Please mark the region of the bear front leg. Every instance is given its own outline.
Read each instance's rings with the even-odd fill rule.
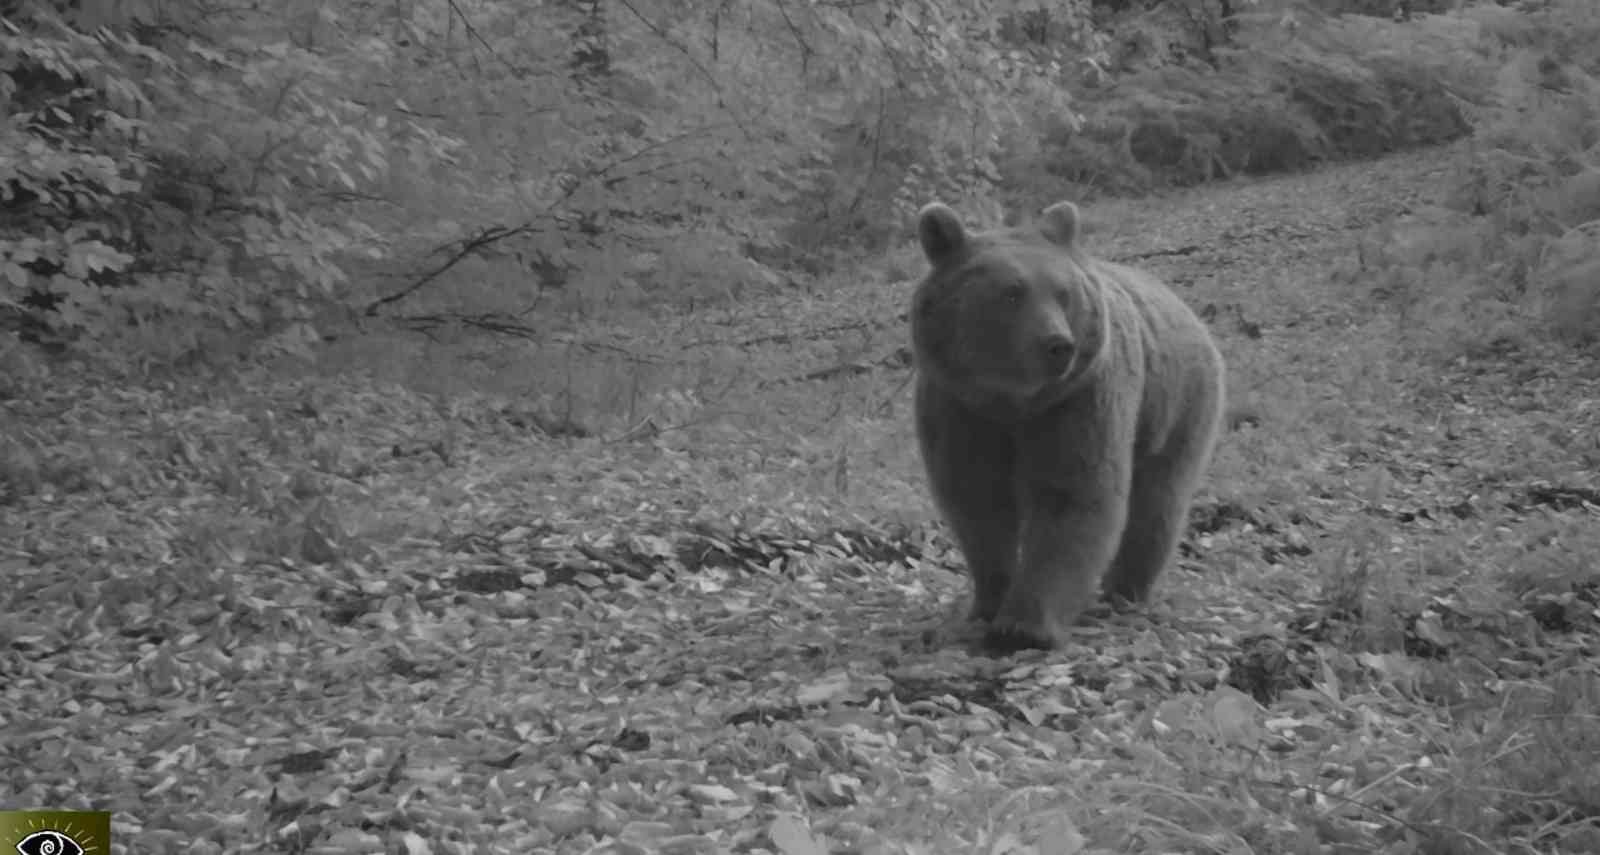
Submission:
[[[1016,540],[1019,527],[1014,510],[997,504],[982,506],[976,501],[969,503],[957,499],[940,502],[954,537],[964,556],[973,584],[973,602],[969,614],[970,619],[982,622],[993,620],[1010,585],[1016,561]],[[978,491],[967,497],[980,495],[985,491]]]
[[[994,617],[1015,573],[1020,518],[1015,487],[1015,441],[1011,431],[1003,425],[981,418],[939,390],[918,385],[916,397],[917,433],[933,496],[962,554],[973,582],[974,595],[970,618],[986,623]]]
[[[1124,523],[1125,504],[1118,502],[1087,507],[1059,495],[1034,497],[1030,502],[1033,508],[1023,529],[1018,575],[1005,598],[985,640],[988,646],[1003,651],[1031,648],[1051,649],[1059,643],[1061,635],[1096,598],[1096,590],[1115,554]]]
[[[1030,455],[1024,446],[1024,466],[1035,475],[1023,489],[1024,520],[1018,571],[986,638],[986,645],[1001,651],[1056,647],[1062,634],[1097,597],[1097,589],[1117,553],[1127,524],[1129,490],[1131,486],[1131,449],[1120,443],[1068,443],[1066,455]],[[1043,481],[1042,472],[1056,473]],[[1121,436],[1115,430],[1104,435]]]
[[[1208,468],[1221,428],[1222,406],[1225,396],[1220,358],[1214,355],[1208,382],[1195,382],[1195,395],[1189,407],[1177,413],[1187,426],[1175,432],[1167,448],[1138,460],[1133,475],[1128,523],[1116,558],[1102,586],[1107,599],[1135,604],[1146,599],[1159,576],[1172,564],[1185,531],[1191,502]]]
[[[1147,598],[1156,580],[1173,560],[1186,527],[1188,510],[1199,479],[1198,472],[1174,472],[1171,465],[1157,465],[1157,461],[1148,461],[1150,469],[1136,474],[1130,500],[1130,512],[1119,550],[1111,569],[1104,581],[1104,595],[1115,602],[1138,603]]]

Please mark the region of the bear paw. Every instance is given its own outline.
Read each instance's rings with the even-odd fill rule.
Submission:
[[[1112,613],[1124,613],[1139,609],[1147,597],[1147,593],[1140,593],[1112,588],[1106,588],[1101,594],[1098,604]]]
[[[1001,653],[1009,653],[1027,649],[1037,649],[1048,650],[1057,646],[1059,641],[1058,634],[1054,627],[1043,621],[1023,621],[1001,617],[993,622],[984,636],[984,645],[987,649]]]
[[[974,600],[967,614],[967,620],[972,623],[987,624],[994,620],[999,611],[999,602],[993,602],[987,603]]]

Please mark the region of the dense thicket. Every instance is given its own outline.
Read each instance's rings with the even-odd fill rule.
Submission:
[[[1335,12],[1388,13],[1383,4],[1200,0],[1127,3],[916,0],[855,4],[470,0],[435,2],[89,4],[12,0],[0,36],[0,91],[7,103],[0,163],[0,334],[114,360],[163,362],[254,347],[305,353],[332,325],[353,317],[419,309],[473,317],[525,315],[533,307],[715,300],[828,270],[902,237],[906,214],[931,197],[995,212],[1075,197],[1286,169],[1457,138],[1478,124],[1487,150],[1463,171],[1475,197],[1471,230],[1489,228],[1521,281],[1547,264],[1548,248],[1565,260],[1594,216],[1596,13],[1579,0],[1508,10],[1490,6],[1403,23]],[[1591,263],[1582,251],[1554,275],[1567,284]]]

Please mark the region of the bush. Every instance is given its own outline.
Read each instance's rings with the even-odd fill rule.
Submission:
[[[347,204],[387,169],[389,157],[407,152],[438,153],[438,139],[403,122],[387,126],[339,88],[355,64],[379,62],[379,53],[337,63],[312,50],[298,48],[258,21],[234,22],[255,36],[250,42],[198,19],[159,15],[114,19],[71,11],[71,3],[24,3],[0,37],[0,53],[7,57],[0,86],[10,107],[0,133],[7,156],[0,163],[6,202],[0,224],[0,313],[4,324],[22,337],[120,361],[130,356],[168,361],[265,337],[281,349],[301,349],[317,336],[311,322],[321,310],[351,299],[341,261],[355,255],[382,255],[382,240]]]
[[[78,4],[60,0],[22,0],[0,34],[0,91],[12,107],[1,130],[0,180],[8,190],[0,227],[0,326],[30,340],[122,361],[119,354],[160,362],[261,343],[299,352],[348,315],[407,312],[411,321],[537,317],[553,309],[721,300],[782,281],[766,265],[789,266],[842,247],[882,240],[914,206],[936,195],[953,201],[988,195],[995,179],[994,155],[1035,113],[1065,112],[1069,99],[1048,53],[1011,47],[1042,33],[1059,49],[1094,48],[1079,1],[1018,17],[1009,4],[914,0],[891,9],[767,2],[699,7],[655,0],[621,6],[589,0],[551,0],[534,4],[489,0],[439,7],[332,4],[305,15],[292,6],[261,4],[210,16],[190,4]]]
[[[1460,138],[1471,130],[1462,105],[1488,89],[1488,63],[1470,51],[1478,32],[1437,18],[1399,26],[1373,19],[1290,15],[1236,15],[1231,27],[1198,25],[1193,17],[1138,17],[1136,30],[1119,34],[1120,61],[1133,64],[1110,85],[1088,89],[1080,94],[1084,123],[1049,129],[1042,167],[1013,163],[1016,183],[1039,185],[1030,168],[1045,172],[1052,186],[1041,195],[1097,190],[1117,193],[1204,182],[1220,177],[1299,169],[1323,160],[1363,157]]]
[[[1489,104],[1473,113],[1477,131],[1472,145],[1455,166],[1445,208],[1425,212],[1386,238],[1386,268],[1406,271],[1416,298],[1434,302],[1456,345],[1510,335],[1537,336],[1546,328],[1576,342],[1600,341],[1600,80],[1600,10],[1585,0],[1562,0],[1524,14],[1491,7],[1474,10],[1473,18],[1482,24],[1480,50],[1504,56]]]

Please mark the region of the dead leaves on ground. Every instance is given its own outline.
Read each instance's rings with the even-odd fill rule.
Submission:
[[[1505,851],[1575,851],[1595,817],[1585,767],[1560,764],[1600,755],[1581,728],[1599,690],[1600,594],[1581,560],[1594,545],[1596,384],[1583,361],[1503,353],[1417,382],[1416,405],[1319,452],[1292,502],[1213,495],[1197,506],[1183,562],[1150,610],[1097,614],[1063,652],[988,659],[959,644],[963,579],[938,529],[828,518],[826,497],[802,497],[762,518],[737,502],[737,466],[711,469],[671,447],[535,435],[501,403],[440,403],[355,380],[249,384],[223,394],[40,378],[6,400],[0,458],[0,747],[14,773],[0,790],[3,804],[113,809],[119,838],[135,852],[881,852],[1094,853],[1116,851],[1306,852],[1483,851],[1460,832],[1467,815]],[[1541,795],[1518,804],[1500,796],[1512,782]],[[1286,346],[1270,326],[1250,346]],[[1242,430],[1277,430],[1270,410]]]

